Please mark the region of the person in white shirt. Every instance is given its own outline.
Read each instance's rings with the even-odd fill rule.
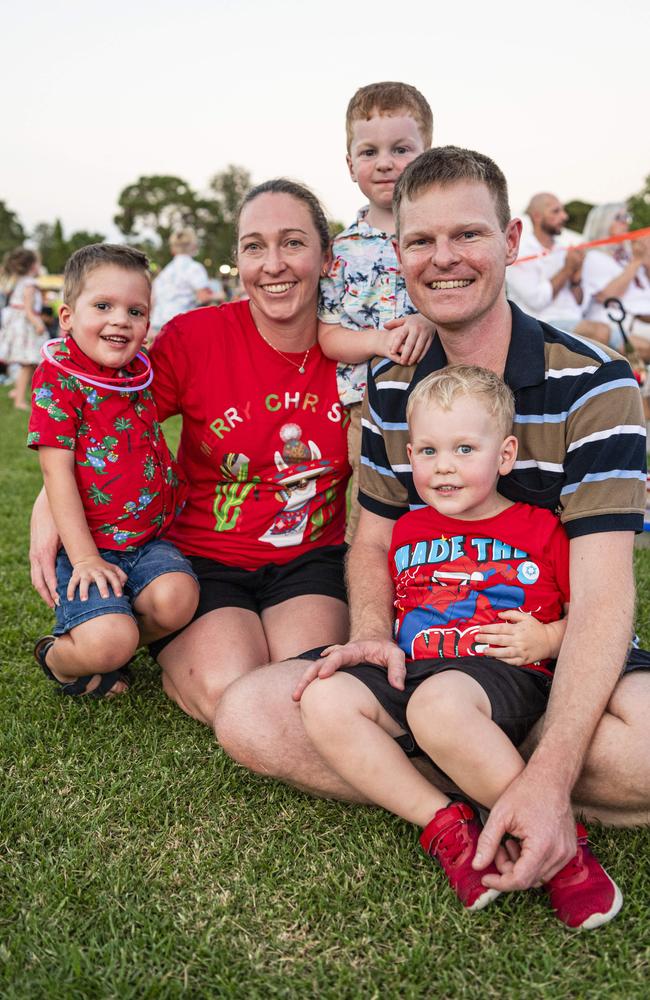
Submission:
[[[560,200],[551,193],[539,193],[533,196],[526,211],[532,223],[532,232],[522,237],[519,256],[545,255],[524,263],[517,263],[509,267],[507,281],[509,297],[526,312],[541,320],[568,332],[573,332],[607,344],[611,334],[607,320],[599,322],[583,319],[583,292],[581,274],[585,253],[577,248],[562,249],[557,242],[568,216]]]
[[[586,315],[590,320],[606,322],[609,315],[604,303],[611,298],[618,299],[624,308],[623,329],[643,361],[650,362],[650,238],[641,238],[634,241],[621,242],[587,251],[583,267],[583,284]],[[630,219],[625,203],[612,203],[594,207],[587,218],[584,235],[585,242],[623,235],[628,232]],[[622,338],[619,333],[619,343],[611,343],[618,350],[622,350]]]
[[[215,298],[213,289],[210,287],[208,274],[204,266],[193,258],[198,250],[198,241],[195,231],[189,227],[172,233],[169,244],[173,259],[160,272],[154,281],[152,290],[153,302],[151,320],[152,333],[157,333],[167,321],[198,306],[210,304]]]

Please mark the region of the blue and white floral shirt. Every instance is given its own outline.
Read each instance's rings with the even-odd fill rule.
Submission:
[[[341,325],[353,331],[371,328],[380,329],[390,320],[417,312],[408,296],[393,244],[393,235],[374,228],[365,220],[370,206],[366,206],[359,211],[356,222],[335,237],[332,248],[333,260],[329,273],[320,283],[319,319],[324,323]],[[340,398],[345,405],[360,402],[365,394],[367,362],[356,364],[338,364],[337,379]]]

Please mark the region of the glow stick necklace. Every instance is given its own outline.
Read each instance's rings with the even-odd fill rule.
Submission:
[[[67,375],[75,378],[79,381],[109,392],[138,392],[147,388],[153,380],[153,372],[150,360],[144,352],[138,352],[135,357],[145,365],[143,372],[128,376],[121,376],[114,378],[106,377],[101,381],[92,379],[84,373],[68,367],[52,356],[48,349],[52,346],[63,342],[65,338],[56,338],[43,344],[40,354],[43,359],[62,371]],[[130,386],[123,384],[137,380],[137,384]]]

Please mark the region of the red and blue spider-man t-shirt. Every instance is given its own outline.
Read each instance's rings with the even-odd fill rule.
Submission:
[[[563,617],[563,607],[569,600],[569,541],[557,517],[548,510],[517,502],[494,517],[482,520],[466,521],[446,517],[428,507],[407,513],[395,523],[389,556],[389,566],[395,589],[395,639],[409,660],[483,655],[485,649],[474,638],[484,625],[501,623],[498,612],[513,609],[529,613],[545,624]],[[552,660],[525,666],[548,675],[552,673]]]
[[[69,450],[75,453],[75,478],[90,531],[98,548],[128,551],[141,546],[165,532],[182,504],[186,486],[169,451],[159,424],[155,401],[149,388],[134,392],[108,391],[82,381],[74,372],[99,382],[120,375],[115,370],[98,365],[85,355],[70,336],[53,349],[53,357],[64,365],[66,372],[45,360],[37,367],[32,384],[32,407],[29,426],[28,445],[35,449],[44,446]],[[133,362],[121,370],[125,377],[132,376],[143,367]]]

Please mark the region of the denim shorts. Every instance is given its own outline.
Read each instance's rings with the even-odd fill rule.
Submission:
[[[96,584],[92,583],[89,588],[88,599],[84,601],[80,600],[78,586],[72,601],[66,595],[73,568],[64,549],[59,550],[56,563],[57,589],[60,603],[55,610],[57,620],[52,633],[57,636],[65,634],[82,623],[106,614],[125,614],[135,619],[132,604],[144,588],[159,576],[169,573],[184,573],[197,579],[190,563],[172,543],[160,539],[155,539],[132,551],[122,551],[99,549],[99,554],[105,561],[121,568],[127,575],[122,597],[117,597],[110,586],[108,598],[102,598]]]

